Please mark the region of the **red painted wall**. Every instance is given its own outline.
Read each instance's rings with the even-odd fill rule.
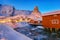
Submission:
[[[60,14],[56,14],[52,15],[48,15],[42,16],[42,20],[43,18],[42,23],[45,28],[60,28]]]

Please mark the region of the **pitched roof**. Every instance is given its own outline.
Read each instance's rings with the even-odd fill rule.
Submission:
[[[42,16],[52,15],[56,14],[60,14],[60,10],[52,12],[50,12],[42,14]]]

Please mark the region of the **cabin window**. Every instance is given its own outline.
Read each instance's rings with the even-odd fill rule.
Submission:
[[[59,20],[58,19],[54,19],[50,21],[52,22],[50,23],[55,24],[59,24]]]

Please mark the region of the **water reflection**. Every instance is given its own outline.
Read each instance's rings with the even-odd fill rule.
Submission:
[[[37,27],[30,25],[26,25],[28,26],[22,27],[15,28],[15,30],[25,35],[34,40],[49,40],[47,39],[48,37],[48,36],[44,34],[44,29],[43,31],[44,28],[40,26],[38,27],[37,25]],[[40,27],[40,28],[39,29],[39,27]]]
[[[52,32],[54,33],[50,33],[50,32],[45,30],[42,26],[35,26],[29,25],[24,27],[19,27],[15,29],[17,31],[25,35],[34,40],[60,40],[60,38],[57,37],[57,33]]]

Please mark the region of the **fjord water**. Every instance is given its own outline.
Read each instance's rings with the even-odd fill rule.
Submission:
[[[16,31],[25,35],[30,38],[34,40],[48,40],[48,37],[45,33],[44,35],[45,31],[44,33],[44,27],[40,26],[34,26],[24,22],[23,23],[19,23],[19,24],[17,28],[15,28]],[[23,26],[19,26],[21,24]]]
[[[20,23],[19,21],[18,26],[18,27],[13,30],[15,30],[20,33],[21,33],[34,40],[60,40],[59,36],[58,38],[57,36],[57,33],[53,32],[51,34],[48,30],[47,32],[43,26],[37,26],[39,25],[36,26],[29,24],[25,22]],[[20,25],[21,25],[21,26],[20,27]]]

